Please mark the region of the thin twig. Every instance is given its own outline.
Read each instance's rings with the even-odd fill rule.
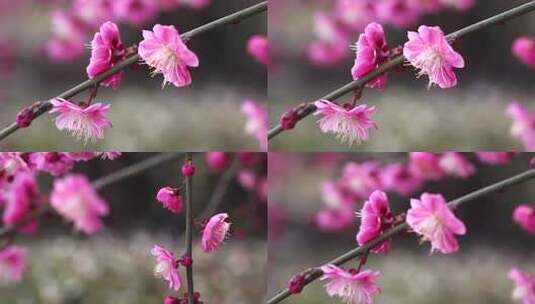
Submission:
[[[462,205],[468,202],[473,201],[482,197],[505,189],[518,184],[523,183],[532,179],[535,178],[535,170],[529,170],[522,173],[480,189],[452,201],[448,202],[448,207],[453,210]],[[408,224],[405,222],[392,228],[366,244],[366,245],[354,248],[322,265],[328,264],[341,265],[366,252],[380,243],[400,233],[405,231],[409,228]],[[268,300],[266,304],[274,304],[282,301],[292,295],[288,289],[284,289]],[[323,273],[319,267],[315,267],[305,279],[304,285],[307,285],[321,277]]]
[[[101,190],[106,187],[134,176],[147,170],[172,160],[178,159],[181,155],[180,153],[162,153],[143,160],[135,164],[118,170],[106,176],[95,180],[92,184],[96,190]],[[47,204],[27,214],[23,219],[13,226],[4,227],[0,228],[0,239],[16,234],[19,229],[35,219],[43,215],[47,212],[51,210],[50,206]]]
[[[193,37],[216,29],[224,26],[238,23],[244,20],[267,10],[267,1],[265,1],[260,3],[239,11],[206,24],[189,31],[180,36],[185,40],[187,40]],[[118,63],[113,67],[92,79],[83,82],[58,95],[56,98],[60,98],[69,99],[86,90],[98,84],[102,81],[115,74],[140,61],[140,56],[136,54]],[[48,101],[42,101],[34,111],[33,119],[37,118],[51,109],[51,103]],[[20,129],[16,122],[14,122],[0,131],[0,142],[16,131]]]
[[[515,18],[535,10],[535,1],[531,1],[529,2],[476,23],[463,28],[446,36],[448,40],[453,41],[466,35]],[[402,64],[405,60],[404,55],[399,55],[386,62],[373,71],[361,78],[353,81],[318,99],[319,100],[323,99],[332,101],[348,93],[352,92],[356,89],[363,89],[366,83],[387,72],[392,70]],[[297,114],[298,122],[316,111],[316,106],[312,103],[309,103]],[[268,131],[268,139],[270,140],[284,131],[280,123]]]
[[[200,218],[206,218],[213,214],[217,209],[217,207],[221,204],[229,186],[235,176],[237,171],[239,167],[239,161],[233,160],[231,165],[222,175],[218,181],[216,186],[210,198],[208,203],[204,209],[201,213]]]
[[[192,176],[190,175],[185,177],[186,181],[186,219],[185,238],[186,256],[192,257],[192,247],[193,221],[192,198]],[[194,304],[194,292],[193,271],[192,264],[186,267],[187,286],[188,294],[188,304]],[[185,164],[192,164],[192,153],[186,153]]]

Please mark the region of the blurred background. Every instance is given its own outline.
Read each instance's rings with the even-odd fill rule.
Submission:
[[[183,161],[183,154],[178,157],[131,177],[109,185],[98,192],[109,203],[110,214],[104,218],[104,229],[92,236],[74,232],[72,224],[66,223],[57,215],[50,214],[44,218],[36,235],[23,236],[16,239],[15,244],[27,248],[29,268],[20,284],[0,286],[0,303],[52,303],[56,304],[85,303],[161,303],[166,295],[173,294],[165,281],[154,276],[155,258],[149,253],[155,243],[171,250],[179,257],[184,252],[184,212],[174,215],[155,200],[158,189],[167,186],[179,187],[181,165]],[[258,303],[265,297],[265,267],[267,256],[266,204],[264,192],[257,187],[266,176],[266,159],[264,154],[255,153],[241,156],[238,162],[236,155],[231,155],[234,164],[222,171],[215,171],[204,164],[204,154],[193,154],[193,160],[197,168],[193,184],[193,210],[196,220],[201,220],[216,186],[229,169],[233,171],[222,200],[208,216],[221,212],[228,212],[232,224],[230,237],[218,251],[212,254],[205,254],[200,247],[201,225],[194,226],[194,249],[195,289],[200,291],[204,303]],[[87,175],[90,180],[95,180],[149,158],[156,157],[154,153],[126,153],[115,161],[97,159],[75,165],[73,172]],[[52,180],[50,176],[40,175],[41,193],[49,191]],[[240,176],[246,171],[255,176],[257,183],[244,183]]]
[[[79,150],[170,151],[194,149],[198,151],[219,150],[233,151],[242,150],[261,150],[256,140],[245,133],[246,116],[239,110],[243,101],[249,99],[265,104],[266,100],[267,69],[248,53],[246,47],[248,39],[255,34],[265,35],[267,31],[266,13],[262,13],[238,24],[224,27],[198,36],[191,40],[188,45],[200,58],[200,66],[192,70],[193,83],[190,87],[178,88],[171,85],[162,90],[162,75],[151,78],[147,66],[142,66],[128,69],[119,90],[100,88],[96,101],[111,104],[110,118],[114,127],[106,130],[104,139],[86,146],[55,128],[50,115],[44,115],[35,121],[30,128],[18,132],[0,145],[3,150],[35,151],[56,150]],[[22,1],[0,0],[0,109],[0,125],[4,127],[14,121],[16,114],[21,108],[38,100],[46,100],[87,79],[85,69],[89,61],[90,50],[82,45],[89,44],[99,25],[93,26],[85,33],[81,42],[81,53],[71,58],[63,58],[48,51],[46,45],[56,35],[63,35],[71,29],[62,24],[53,24],[52,14],[59,9],[69,13],[75,3],[96,3],[100,0],[62,1],[26,0]],[[231,0],[225,1],[181,0],[176,7],[162,9],[154,13],[144,22],[133,22],[127,19],[118,22],[123,42],[127,46],[139,43],[142,29],[151,29],[155,23],[175,25],[180,32],[185,32],[209,22],[260,2],[256,0]],[[179,2],[172,0],[148,0],[149,3],[168,3]],[[85,100],[88,94],[82,93],[74,100]],[[124,2],[148,2],[135,0],[120,0]],[[87,8],[83,13],[91,15]]]
[[[416,79],[413,72],[390,72],[385,92],[381,93],[374,89],[366,89],[360,102],[377,106],[377,113],[373,116],[379,128],[372,131],[370,141],[351,147],[339,143],[335,136],[321,132],[312,116],[305,119],[294,129],[273,139],[270,143],[272,150],[297,151],[403,151],[448,150],[466,151],[487,150],[523,150],[522,146],[508,134],[512,120],[504,113],[509,101],[516,100],[535,110],[533,100],[535,93],[532,84],[535,79],[535,72],[512,55],[511,48],[513,40],[520,36],[535,36],[533,12],[500,25],[488,28],[462,38],[455,43],[455,49],[463,55],[467,66],[463,69],[457,69],[458,86],[445,90],[434,88],[427,90],[427,78]],[[344,1],[327,0],[321,1],[273,0],[269,13],[269,33],[274,56],[278,62],[277,69],[269,69],[269,92],[270,126],[275,125],[286,110],[302,102],[315,100],[351,81],[350,69],[353,65],[354,55],[349,49],[349,44],[357,41],[360,31],[351,31],[345,56],[330,65],[311,61],[307,55],[307,46],[324,33],[316,34],[314,16],[318,13],[332,14],[336,3]],[[474,6],[466,10],[448,8],[432,13],[427,13],[410,25],[400,26],[384,25],[388,43],[391,48],[401,45],[406,41],[406,30],[416,30],[419,25],[439,25],[446,34],[528,1],[475,0]],[[337,101],[348,102],[353,97],[349,94]],[[447,2],[452,3],[471,2],[460,0]],[[336,52],[330,51],[328,56],[336,57]]]
[[[467,226],[467,234],[458,238],[461,251],[453,255],[429,254],[429,242],[419,245],[417,237],[413,234],[394,238],[389,256],[370,255],[365,268],[382,272],[377,282],[382,290],[375,303],[512,303],[511,294],[513,284],[506,274],[514,266],[535,274],[535,239],[512,220],[512,211],[518,204],[533,204],[535,196],[534,181],[528,181],[461,206],[455,213]],[[356,215],[351,226],[340,231],[324,232],[311,223],[313,214],[326,205],[322,201],[321,182],[341,177],[342,167],[350,161],[360,162],[374,160],[384,165],[407,160],[406,153],[306,153],[270,153],[269,170],[270,185],[269,198],[269,218],[268,297],[287,285],[288,280],[295,274],[310,267],[321,265],[356,246],[355,236],[359,228],[359,222]],[[466,179],[448,177],[436,182],[429,182],[419,191],[409,197],[418,197],[424,192],[442,193],[447,200],[454,199],[491,184],[525,171],[533,154],[524,153],[517,155],[507,165],[490,165],[477,162],[473,154],[464,154],[477,166],[477,174]],[[325,292],[322,282],[316,281],[304,289],[302,293],[289,299],[284,303],[336,303]],[[409,198],[388,192],[391,207],[396,214],[409,208]],[[355,267],[359,262],[355,260],[344,265],[348,267]],[[357,210],[362,206],[363,200],[356,202]]]

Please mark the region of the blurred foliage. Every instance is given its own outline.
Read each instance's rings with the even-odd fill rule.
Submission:
[[[136,232],[127,237],[119,238],[108,235],[83,240],[65,236],[60,236],[25,242],[29,247],[29,259],[32,267],[21,284],[8,287],[0,287],[1,303],[23,304],[28,303],[64,304],[75,303],[128,303],[132,304],[155,303],[162,303],[164,295],[173,294],[167,287],[167,282],[153,276],[155,261],[149,251],[155,243],[180,252],[182,239],[168,235],[151,235],[141,232]],[[205,303],[258,303],[263,299],[265,291],[264,275],[266,254],[265,243],[256,241],[242,241],[230,240],[216,254],[204,254],[199,246],[194,247],[195,261],[195,288],[200,291]],[[185,283],[185,275],[182,268],[182,276]],[[185,292],[184,286],[180,292]]]

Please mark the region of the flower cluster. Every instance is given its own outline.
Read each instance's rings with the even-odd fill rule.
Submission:
[[[2,220],[4,227],[23,233],[33,233],[39,228],[39,219],[31,214],[42,210],[50,200],[50,206],[67,220],[73,222],[76,229],[92,235],[102,227],[102,217],[107,215],[108,209],[107,205],[99,196],[84,176],[80,175],[67,175],[77,162],[84,162],[99,157],[111,159],[115,159],[120,156],[120,152],[36,152],[32,153],[2,152],[0,156],[0,207],[2,207]],[[17,282],[21,280],[25,267],[25,250],[16,246],[11,246],[0,249],[0,281]],[[40,173],[49,174],[55,177],[65,175],[54,180],[54,186],[49,198],[39,192],[38,179]]]
[[[166,0],[162,1],[140,0],[76,0],[66,9],[58,9],[53,12],[51,17],[52,25],[52,36],[45,42],[44,49],[49,58],[56,61],[68,61],[73,60],[84,54],[84,44],[89,33],[100,26],[107,21],[116,22],[122,22],[137,26],[142,26],[154,20],[157,16],[159,12],[173,10],[180,6],[200,9],[205,7],[210,4],[210,0]]]
[[[360,1],[346,0],[336,0],[329,11],[318,12],[314,17],[315,39],[307,46],[306,53],[309,60],[318,65],[329,65],[339,63],[348,56],[347,47],[356,33],[362,32],[370,22],[377,22],[394,26],[398,28],[406,28],[412,26],[425,14],[436,13],[443,9],[452,8],[463,11],[469,9],[475,4],[475,0],[434,0],[430,1],[410,0],[364,0]]]
[[[379,190],[388,192],[390,191],[402,196],[408,196],[421,189],[426,181],[436,181],[449,176],[459,178],[467,178],[475,174],[476,170],[475,164],[464,153],[456,152],[435,153],[431,152],[413,152],[408,155],[408,160],[404,162],[400,161],[384,165],[374,161],[368,161],[360,163],[350,162],[344,165],[341,176],[338,180],[326,181],[321,188],[324,205],[325,206],[314,215],[314,222],[321,230],[332,231],[346,228],[353,222],[355,209],[360,208],[360,202],[368,198],[374,191]],[[514,154],[507,152],[494,152],[488,151],[475,154],[479,162],[495,164],[499,161],[508,162]],[[378,193],[372,201],[376,202],[385,201],[379,199]]]

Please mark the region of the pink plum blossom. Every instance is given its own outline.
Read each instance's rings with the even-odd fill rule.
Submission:
[[[372,304],[374,296],[380,292],[380,288],[377,286],[376,281],[380,274],[380,273],[376,271],[366,270],[358,272],[351,270],[347,271],[339,267],[332,264],[321,267],[323,274],[320,280],[326,280],[328,281],[325,286],[327,294],[332,297],[337,297],[347,304]]]
[[[456,152],[447,152],[440,156],[439,165],[446,173],[463,178],[466,178],[473,175],[476,170],[475,166],[469,161],[466,158],[462,153]]]
[[[361,218],[360,228],[358,233],[356,236],[356,240],[361,247],[379,236],[387,230],[392,227],[393,221],[394,219],[389,204],[388,196],[383,191],[377,190],[371,194],[369,198],[364,204],[359,214]],[[373,253],[382,253],[387,254],[389,251],[391,243],[391,238],[378,244],[370,250]]]
[[[118,19],[129,23],[138,26],[145,24],[151,20],[155,18],[159,8],[156,1],[150,0],[113,0],[113,10],[114,14]]]
[[[182,198],[178,190],[170,187],[164,187],[159,190],[157,194],[157,200],[166,208],[175,214],[181,212],[183,207],[183,203]]]
[[[325,133],[330,132],[336,134],[336,137],[343,143],[347,143],[351,146],[355,141],[358,143],[369,140],[369,129],[373,127],[377,127],[371,117],[375,112],[375,107],[366,105],[364,104],[353,107],[349,105],[340,106],[327,100],[321,100],[314,103],[317,109],[314,115],[323,115],[318,121],[320,129]]]
[[[157,263],[154,272],[155,276],[165,279],[169,284],[169,288],[176,291],[179,290],[182,284],[177,268],[178,266],[177,260],[172,252],[160,246],[154,245],[150,253],[157,258]]]
[[[522,228],[530,233],[535,234],[535,211],[532,205],[521,205],[516,207],[513,213],[513,220],[521,226]]]
[[[85,176],[73,174],[54,181],[54,186],[50,196],[50,201],[52,206],[55,210],[69,221],[73,221],[76,230],[80,230],[88,234],[92,234],[98,231],[102,228],[102,217],[107,215],[109,211],[107,203],[101,198]]]
[[[241,112],[247,116],[247,121],[245,126],[245,130],[247,134],[254,136],[258,141],[262,150],[264,151],[267,150],[267,144],[268,114],[267,110],[265,106],[259,103],[252,100],[245,100],[242,104],[241,108]]]
[[[372,161],[360,163],[350,162],[345,165],[342,173],[341,184],[356,197],[362,198],[366,198],[371,195],[374,191],[383,187],[380,176],[380,168],[378,163]]]
[[[82,55],[85,49],[84,47],[86,26],[81,20],[76,17],[61,10],[57,10],[52,13],[52,27],[53,33],[51,38],[44,44],[44,51],[51,59],[59,61],[67,61],[72,60]]]
[[[211,217],[206,224],[203,230],[201,243],[203,251],[210,253],[216,251],[222,244],[227,237],[229,233],[231,223],[227,222],[228,217],[228,213],[219,213]]]
[[[412,173],[416,175],[417,177],[428,180],[438,180],[444,175],[444,171],[440,165],[440,156],[432,152],[411,152],[409,155],[409,167]]]
[[[421,236],[423,241],[431,241],[431,254],[434,250],[438,250],[446,255],[458,251],[459,245],[455,235],[463,235],[467,232],[464,223],[458,219],[448,207],[444,198],[441,194],[437,194],[423,193],[420,199],[410,199],[411,207],[407,212],[406,221],[413,231]]]
[[[498,165],[507,164],[512,158],[515,154],[514,152],[510,152],[490,151],[478,151],[480,152],[475,152],[476,155],[479,160],[480,161],[484,163],[494,165]]]
[[[516,57],[522,62],[531,68],[535,70],[535,40],[530,37],[519,37],[514,40],[512,47],[512,54]]]
[[[13,245],[0,249],[0,281],[6,283],[18,283],[22,281],[23,275],[27,268],[26,261],[26,250],[18,246]]]
[[[356,57],[353,66],[351,70],[351,74],[354,80],[360,79],[375,69],[387,60],[390,54],[389,48],[387,44],[383,28],[380,24],[373,22],[366,26],[364,33],[360,34],[359,38],[356,44]],[[367,86],[371,88],[377,87],[380,90],[384,90],[386,83],[386,74],[383,74],[368,82]]]
[[[152,75],[162,74],[164,78],[163,85],[169,82],[177,87],[181,87],[190,85],[192,81],[188,67],[198,67],[199,61],[195,53],[188,49],[175,27],[171,25],[167,26],[156,24],[151,31],[143,30],[143,40],[139,43],[138,53],[143,60],[153,69]]]
[[[380,174],[381,182],[386,190],[394,191],[399,194],[405,196],[410,194],[416,191],[421,187],[423,182],[421,178],[417,177],[406,165],[399,163],[395,163],[387,166],[382,169]]]
[[[516,268],[509,270],[508,277],[514,282],[515,286],[512,293],[512,299],[516,301],[522,302],[524,304],[535,304],[535,278],[529,273]]]
[[[36,152],[30,154],[29,158],[29,162],[32,167],[40,171],[46,172],[56,176],[64,174],[71,170],[75,162],[75,160],[67,154],[59,152]]]
[[[67,100],[60,98],[55,98],[50,101],[53,107],[50,111],[50,113],[59,113],[55,118],[56,127],[60,130],[64,130],[65,129],[71,132],[71,134],[79,140],[83,139],[86,144],[88,140],[102,139],[104,136],[104,129],[112,126],[111,122],[108,120],[107,115],[111,106],[99,103],[95,103],[87,106],[83,105],[81,106]]]
[[[512,118],[513,122],[511,129],[511,135],[515,138],[521,141],[526,151],[535,151],[535,117],[526,107],[521,104],[517,102],[511,102],[507,109],[507,114]]]
[[[114,22],[106,22],[100,26],[100,31],[96,33],[91,43],[91,55],[89,64],[86,69],[89,78],[92,79],[96,76],[108,70],[124,58],[126,50],[121,40],[118,27]],[[118,89],[125,71],[121,71],[100,82],[104,86],[109,86],[115,89]]]
[[[463,57],[452,48],[442,30],[438,26],[432,27],[423,25],[418,28],[418,32],[408,31],[408,37],[409,41],[404,44],[403,54],[412,65],[419,70],[418,76],[427,75],[429,78],[429,87],[436,83],[441,88],[447,88],[454,87],[457,83],[457,78],[452,68],[464,68],[464,62]]]
[[[15,175],[21,172],[28,172],[32,171],[29,166],[27,162],[23,158],[21,153],[17,152],[0,152],[0,186],[4,180],[12,179]]]
[[[262,35],[255,35],[250,37],[247,43],[247,52],[257,60],[265,65],[269,65],[269,42],[267,37]]]

